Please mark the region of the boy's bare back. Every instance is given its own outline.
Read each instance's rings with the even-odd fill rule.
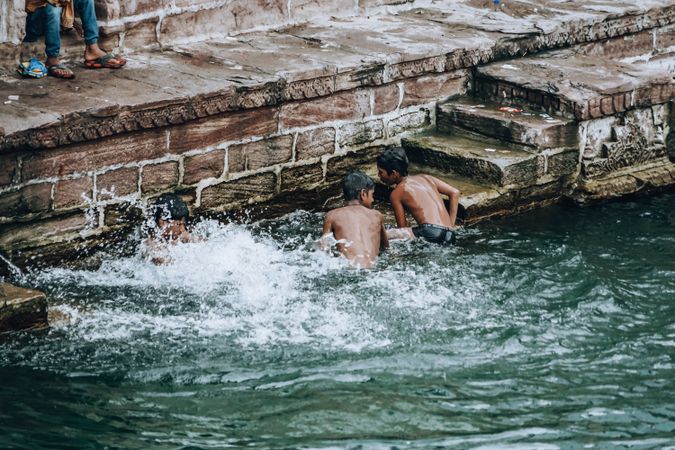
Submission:
[[[430,175],[422,174],[418,175],[410,175],[404,178],[402,182],[398,184],[391,194],[390,199],[398,226],[406,227],[405,210],[409,211],[419,225],[426,224],[437,225],[448,228],[453,228],[455,224],[455,219],[448,210],[440,194],[449,196],[458,191],[446,183]],[[456,216],[456,209],[452,213]]]
[[[323,230],[323,235],[333,233],[335,239],[342,242],[338,242],[337,247],[340,252],[354,264],[362,268],[368,268],[372,266],[380,252],[381,247],[387,248],[387,239],[382,214],[363,205],[357,204],[342,207],[328,212],[325,218]]]

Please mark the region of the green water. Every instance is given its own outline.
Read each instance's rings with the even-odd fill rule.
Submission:
[[[350,270],[339,260],[313,251],[312,241],[318,234],[322,216],[304,213],[246,227],[201,223],[199,232],[210,237],[209,243],[176,248],[174,265],[156,268],[139,258],[109,260],[96,272],[53,270],[31,275],[26,282],[49,292],[52,310],[70,318],[46,332],[4,336],[0,342],[0,448],[104,448],[175,449],[218,448],[332,449],[447,448],[675,448],[675,193],[585,208],[555,207],[465,229],[456,248],[440,248],[420,243],[396,245],[371,272]]]

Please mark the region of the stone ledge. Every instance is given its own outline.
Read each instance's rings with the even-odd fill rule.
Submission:
[[[39,329],[48,327],[47,316],[47,302],[45,294],[35,290],[22,288],[6,283],[0,283],[0,333],[11,331],[15,331],[29,329]]]
[[[583,121],[605,117],[631,110],[669,102],[675,95],[675,80],[669,71],[665,70],[661,61],[625,62],[611,60],[579,54],[574,49],[549,52],[543,55],[512,60],[507,63],[494,63],[478,68],[476,78],[476,92],[482,97],[509,103],[532,105],[553,114],[557,114]],[[675,62],[675,53],[669,56]]]
[[[316,25],[300,25],[277,31],[251,33],[209,42],[177,46],[167,51],[132,54],[127,68],[116,72],[76,70],[78,79],[72,83],[51,79],[18,81],[11,79],[0,82],[0,99],[19,94],[21,100],[0,106],[0,122],[4,131],[0,136],[0,152],[55,147],[150,128],[169,126],[229,111],[275,105],[293,100],[315,98],[341,91],[471,67],[477,64],[553,48],[614,37],[675,23],[675,6],[666,1],[652,1],[649,8],[638,8],[633,4],[616,2],[604,11],[599,5],[571,5],[561,2],[529,1],[510,13],[490,12],[461,3],[391,15],[326,20]],[[559,13],[555,20],[536,12],[538,8]]]

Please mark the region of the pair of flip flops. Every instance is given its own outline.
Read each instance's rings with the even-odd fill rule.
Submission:
[[[106,55],[100,57],[93,60],[89,60],[85,59],[84,63],[85,67],[92,69],[108,68],[109,69],[118,69],[126,64],[126,60],[122,57],[116,56],[111,53],[107,53]]]
[[[31,58],[28,62],[20,62],[17,71],[22,77],[29,78],[42,78],[48,75],[48,70],[46,66],[41,62],[35,58]]]

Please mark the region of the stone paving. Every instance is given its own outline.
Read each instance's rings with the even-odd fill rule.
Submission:
[[[0,85],[0,150],[52,147],[138,129],[170,125],[222,112],[321,96],[366,85],[378,85],[430,73],[440,73],[545,49],[598,40],[669,25],[675,22],[675,4],[671,1],[597,1],[578,3],[559,1],[510,2],[501,11],[492,11],[482,2],[466,0],[433,2],[431,6],[393,14],[367,17],[332,18],[278,30],[245,34],[201,43],[167,46],[160,51],[129,51],[129,65],[119,72],[99,72],[77,69],[77,80],[70,82],[51,79],[18,81],[7,67]],[[673,39],[654,35],[653,40]]]

